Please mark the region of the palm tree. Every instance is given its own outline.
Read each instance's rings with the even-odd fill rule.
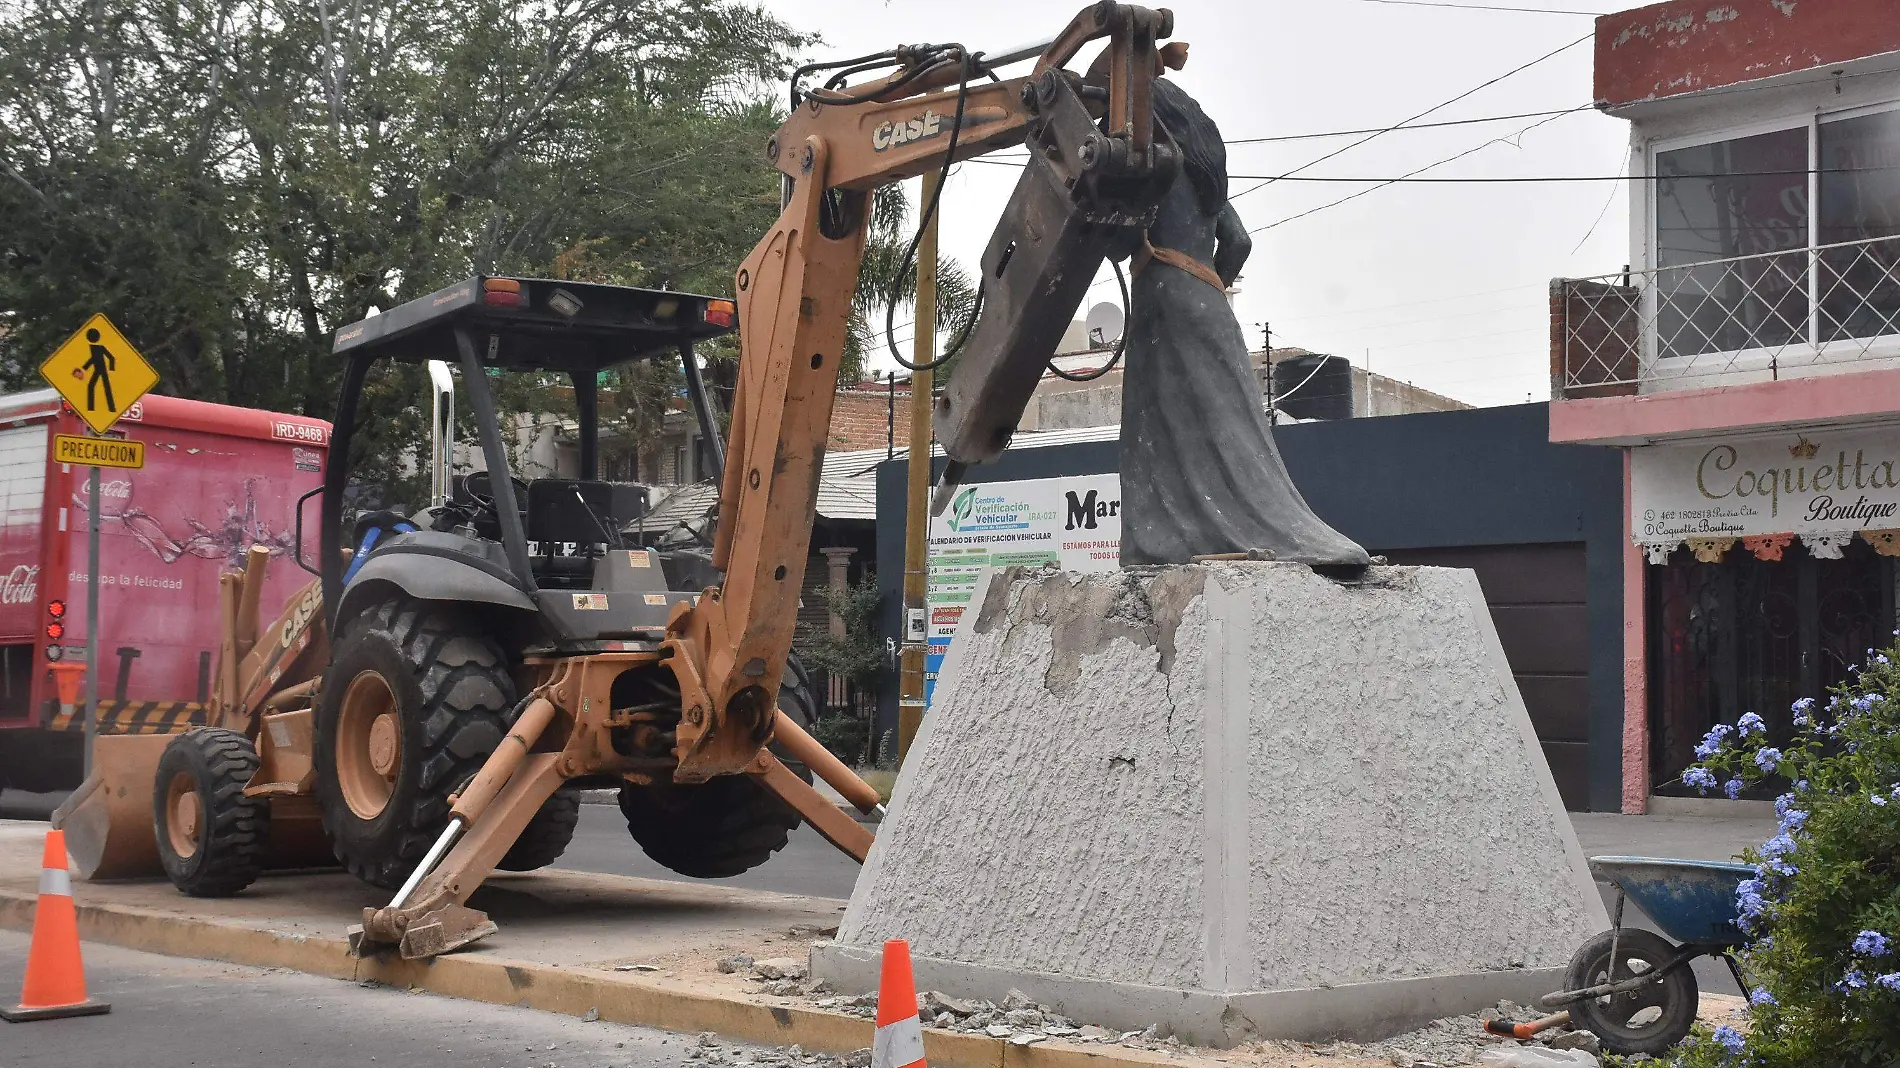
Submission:
[[[912,305],[916,294],[916,270],[903,270],[905,253],[911,239],[905,228],[911,216],[911,204],[900,183],[880,187],[873,195],[865,251],[858,278],[840,372],[840,383],[861,381],[869,356],[886,349],[885,314],[890,305],[898,305],[892,337],[904,358],[911,358],[910,341],[915,324],[906,325],[905,305]],[[960,331],[976,309],[977,286],[956,260],[938,257],[936,329],[954,333]]]

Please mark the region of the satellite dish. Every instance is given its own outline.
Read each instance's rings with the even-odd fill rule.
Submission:
[[[1084,322],[1089,343],[1096,347],[1104,347],[1112,345],[1121,340],[1125,319],[1124,311],[1114,303],[1102,302],[1092,307],[1086,315]]]

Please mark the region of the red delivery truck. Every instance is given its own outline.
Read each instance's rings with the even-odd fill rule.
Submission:
[[[221,572],[237,569],[253,544],[288,559],[294,552],[299,497],[319,487],[331,426],[320,420],[163,396],[147,396],[128,410],[113,431],[145,443],[144,468],[101,470],[99,729],[101,733],[163,733],[203,722],[220,635],[218,604]],[[87,616],[88,467],[56,462],[53,435],[86,433],[83,424],[53,390],[0,396],[0,786],[42,792],[78,787],[83,769],[83,704],[61,704],[57,675],[81,679],[90,621]],[[261,608],[272,619],[309,577],[294,566],[271,567]]]

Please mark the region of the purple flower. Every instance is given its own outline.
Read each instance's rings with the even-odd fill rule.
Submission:
[[[1900,991],[1900,971],[1881,975],[1874,979],[1875,984],[1889,990]]]
[[[1765,723],[1758,714],[1751,711],[1742,715],[1736,724],[1741,737],[1746,737],[1752,734],[1765,732]]]
[[[1836,984],[1836,989],[1845,992],[1851,990],[1859,990],[1867,988],[1867,978],[1856,968],[1851,968],[1843,976],[1842,980]]]
[[[1770,747],[1764,747],[1755,754],[1754,761],[1758,767],[1765,773],[1773,773],[1782,758],[1782,752],[1778,748]]]
[[[1784,833],[1775,836],[1764,842],[1760,850],[1764,863],[1757,868],[1785,876],[1796,874],[1797,869],[1783,858],[1796,850],[1796,844],[1790,835]]]
[[[1862,930],[1853,941],[1852,948],[1856,954],[1875,957],[1885,956],[1891,949],[1889,939],[1881,933],[1873,930]]]
[[[1772,993],[1765,989],[1758,987],[1751,991],[1748,998],[1749,1003],[1754,1006],[1773,1006],[1779,1003]]]
[[[1704,738],[1696,747],[1694,751],[1698,759],[1707,759],[1720,751],[1728,734],[1732,732],[1733,728],[1726,724],[1718,723],[1706,734]]]
[[[1864,713],[1870,711],[1880,698],[1873,694],[1865,694],[1853,699],[1850,703],[1855,711]]]
[[[1726,796],[1730,799],[1737,799],[1744,786],[1743,781],[1739,778],[1733,778],[1724,784],[1724,789]]]
[[[1761,879],[1747,879],[1738,884],[1737,898],[1738,924],[1745,929],[1752,931],[1758,918],[1765,911],[1766,903],[1763,893],[1765,885]]]
[[[1783,835],[1790,836],[1800,831],[1804,826],[1809,814],[1806,810],[1789,807],[1782,810],[1779,828]]]
[[[1870,796],[1869,800],[1874,805],[1884,807],[1888,802],[1888,798],[1877,793]]]
[[[1716,1028],[1712,1036],[1716,1042],[1721,1045],[1731,1053],[1740,1053],[1744,1048],[1745,1040],[1741,1034],[1728,1026],[1724,1025]]]
[[[1708,769],[1697,766],[1686,769],[1680,778],[1684,785],[1696,788],[1699,792],[1706,793],[1714,788],[1717,784],[1713,775]]]

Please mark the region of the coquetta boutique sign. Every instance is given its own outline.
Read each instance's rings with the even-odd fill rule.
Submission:
[[[1766,558],[1775,559],[1758,548],[1778,534],[1781,546],[1798,537],[1819,558],[1838,558],[1842,546],[1859,534],[1888,554],[1900,549],[1900,427],[1843,430],[1813,430],[1639,447],[1631,450],[1632,537],[1657,561],[1685,542],[1702,557],[1711,545],[1724,551],[1739,538]]]

